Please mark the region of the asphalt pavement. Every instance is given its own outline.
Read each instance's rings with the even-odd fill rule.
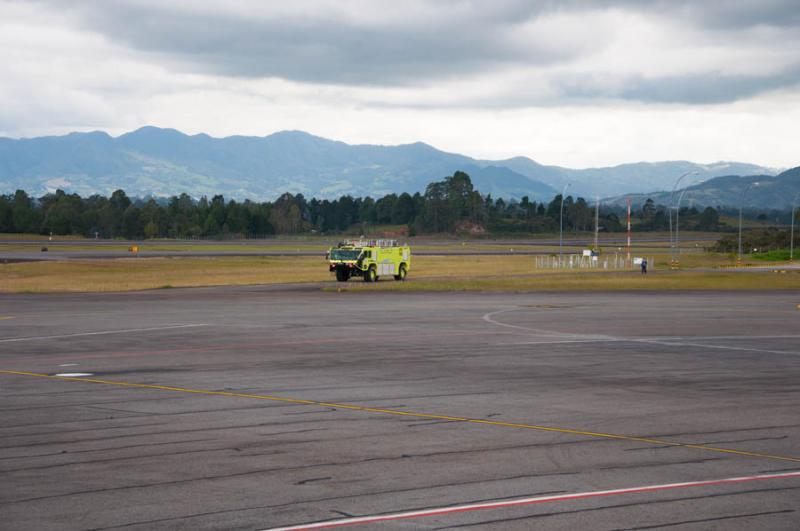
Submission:
[[[0,263],[77,260],[97,260],[126,258],[201,257],[262,257],[266,256],[325,257],[325,251],[318,250],[285,249],[281,250],[262,250],[254,251],[228,250],[194,251],[144,250],[133,253],[126,251],[65,250],[42,252],[17,251],[0,253]],[[412,251],[417,256],[480,256],[531,255],[552,255],[552,251],[521,249],[496,250],[478,249],[461,250],[453,249],[419,250]],[[570,248],[572,253],[581,251]]]
[[[315,286],[250,286],[101,294],[3,295],[0,299],[0,510],[3,529],[265,529],[318,523],[368,529],[798,529],[800,511],[800,292],[440,294],[323,293]]]
[[[93,240],[89,239],[54,241],[22,240],[3,240],[0,244],[10,245],[32,245],[40,248],[32,251],[4,251],[0,245],[0,263],[45,261],[115,259],[137,257],[236,257],[261,256],[323,256],[320,246],[335,245],[338,240],[322,241],[296,240],[239,240],[217,241],[191,240],[149,240],[145,242],[113,240]],[[469,239],[469,248],[459,249],[452,246],[461,243],[457,240],[412,239],[413,245],[425,245],[427,249],[415,249],[414,254],[419,256],[530,255],[551,255],[553,250],[542,250],[541,247],[559,246],[559,240],[550,238],[520,239]],[[578,252],[594,244],[592,238],[566,238],[563,242],[565,252]],[[637,234],[636,245],[669,242],[668,237]],[[625,244],[625,237],[604,235],[601,244],[607,246],[621,246]],[[120,246],[140,246],[141,250],[134,254],[128,251],[108,248]],[[713,236],[695,236],[692,241],[717,241]],[[176,245],[186,246],[185,250],[170,250]],[[213,250],[201,249],[209,244],[217,248]],[[507,246],[507,249],[497,249],[498,246]]]

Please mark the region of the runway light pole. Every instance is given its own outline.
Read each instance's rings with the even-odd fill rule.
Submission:
[[[675,236],[675,247],[677,256],[680,256],[679,237],[679,220],[680,206],[682,199],[684,195],[688,190],[684,188],[678,198],[676,210]],[[676,257],[674,261],[674,266],[676,269],[679,268],[679,261],[677,257]]]
[[[790,248],[790,262],[793,262],[794,236],[794,225],[798,198],[800,198],[800,191],[796,195],[792,204],[791,225]]]
[[[740,200],[739,219],[739,224],[738,247],[738,254],[737,265],[741,265],[742,259],[742,213],[743,205],[745,197],[749,190],[755,186],[758,186],[759,182],[752,182],[743,192]]]
[[[561,265],[563,250],[563,209],[566,190],[568,189],[571,183],[567,183],[564,187],[562,191],[561,197],[560,214],[560,230],[559,253],[559,268]]]
[[[599,215],[600,199],[599,194],[596,199],[595,218],[595,228],[594,249],[595,253],[599,255]]]
[[[631,259],[631,214],[632,200],[629,196],[626,201],[627,205],[627,222],[626,226],[627,230],[627,236],[626,259],[626,263],[632,266]]]
[[[697,174],[697,171],[690,171],[683,174],[675,181],[670,197],[670,203],[668,211],[670,239],[671,262],[671,266],[674,266],[675,258],[675,253],[673,237],[672,218],[672,211],[674,207],[674,196],[677,189],[681,181],[686,177],[690,175]]]

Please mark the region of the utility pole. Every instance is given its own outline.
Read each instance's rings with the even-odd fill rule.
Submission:
[[[594,250],[599,256],[599,211],[600,199],[597,195],[595,214],[595,227]]]
[[[800,191],[796,195],[792,204],[791,219],[791,225],[790,248],[790,262],[793,262],[794,240],[794,229],[796,213],[797,203],[799,197],[800,199]]]
[[[675,250],[674,257],[672,261],[670,269],[674,269],[676,270],[680,268],[679,262],[680,252],[679,227],[679,222],[680,206],[682,199],[684,195],[687,191],[687,189],[683,189],[680,194],[678,198],[676,212],[675,234],[674,238],[675,244]]]
[[[629,197],[627,200],[627,262],[630,263],[631,261],[631,209],[632,201]]]
[[[697,174],[697,171],[690,171],[683,174],[675,181],[670,197],[670,202],[668,210],[669,218],[670,243],[671,265],[671,269],[675,268],[676,265],[675,250],[673,235],[672,216],[672,212],[674,208],[674,199],[675,193],[681,181],[686,177],[690,175]]]
[[[566,191],[569,187],[571,183],[567,183],[564,187],[562,191],[561,197],[560,212],[560,227],[559,250],[559,267],[561,267],[562,256],[563,252],[563,211],[565,195]]]

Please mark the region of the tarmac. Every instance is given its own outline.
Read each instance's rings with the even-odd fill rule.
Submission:
[[[14,252],[3,252],[0,256],[0,263],[8,263],[77,260],[96,260],[130,258],[150,258],[179,257],[183,258],[192,257],[196,258],[207,257],[251,257],[278,256],[301,257],[325,257],[325,251],[315,250],[299,250],[284,249],[282,250],[234,251],[224,250],[202,251],[194,251],[142,250],[135,253],[126,251],[108,250],[89,251],[85,250],[65,250],[41,252],[18,251]],[[439,249],[437,250],[414,250],[414,256],[472,256],[476,255],[493,256],[518,255],[551,255],[553,251],[533,250],[528,249],[516,250],[491,250],[479,249],[463,250]],[[573,248],[571,252],[576,252]]]
[[[3,240],[0,245],[29,245],[39,247],[39,251],[0,251],[0,263],[44,261],[115,259],[137,257],[201,257],[322,256],[325,252],[319,249],[328,245],[335,245],[337,240],[317,241],[280,240],[276,239],[211,241],[199,240],[149,240],[145,242],[114,240],[95,240],[87,239],[52,241],[19,239],[21,240]],[[482,255],[491,256],[514,255],[550,255],[554,251],[540,249],[559,245],[559,240],[550,238],[530,239],[474,239],[469,241],[470,248],[463,249],[451,248],[458,240],[420,240],[416,242],[433,248],[415,250],[413,254],[421,256],[465,256]],[[580,253],[582,249],[593,245],[593,239],[573,238],[563,239],[565,252]],[[668,236],[637,235],[636,245],[668,242]],[[625,237],[604,235],[601,244],[607,246],[625,246]],[[717,241],[713,236],[694,236],[693,241]],[[128,251],[115,249],[121,247],[141,246],[140,250],[134,254]],[[187,246],[186,250],[170,250],[176,245]],[[203,250],[202,246],[213,245],[216,250]],[[508,246],[508,249],[497,249],[497,246]],[[484,245],[491,248],[481,249]]]
[[[130,293],[35,295],[3,295],[0,299],[0,525],[4,530],[91,529],[249,529],[351,527],[357,529],[798,529],[800,505],[800,292],[540,293],[322,293],[317,285],[153,290]]]

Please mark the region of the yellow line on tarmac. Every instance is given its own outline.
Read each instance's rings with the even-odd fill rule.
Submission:
[[[82,377],[68,377],[21,371],[0,370],[0,374],[35,377],[55,380],[74,381],[134,388],[177,392],[211,396],[219,396],[265,400],[296,404],[320,406],[349,410],[417,418],[454,421],[475,424],[552,432],[607,439],[629,441],[665,446],[680,447],[743,456],[800,463],[800,458],[739,450],[696,444],[684,443],[652,438],[581,430],[521,423],[486,420],[482,419],[379,408],[373,407],[265,395],[196,389],[148,384],[133,383]]]
[[[3,320],[8,320],[13,319],[16,317],[14,316],[0,316],[0,321]]]

